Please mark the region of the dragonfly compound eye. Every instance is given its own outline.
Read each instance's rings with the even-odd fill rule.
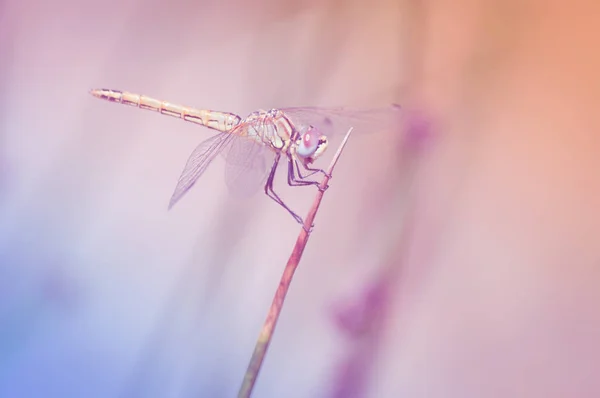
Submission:
[[[302,134],[297,147],[297,154],[303,157],[309,157],[313,155],[318,148],[319,142],[320,134],[318,130],[311,126]]]

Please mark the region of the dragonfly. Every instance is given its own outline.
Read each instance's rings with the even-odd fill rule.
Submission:
[[[321,190],[320,182],[309,178],[318,173],[330,177],[325,170],[311,165],[327,151],[329,139],[353,127],[353,132],[378,130],[395,127],[401,106],[394,104],[378,108],[313,107],[289,107],[254,111],[244,118],[234,113],[188,107],[160,100],[144,95],[110,89],[91,89],[90,94],[99,99],[135,107],[182,119],[218,132],[198,145],[189,156],[169,202],[169,210],[193,187],[219,153],[226,160],[225,179],[229,191],[236,196],[246,197],[253,194],[262,186],[266,195],[287,211],[306,230],[304,220],[288,206],[274,190],[274,179],[281,160],[287,160],[287,183],[291,186],[315,186]]]

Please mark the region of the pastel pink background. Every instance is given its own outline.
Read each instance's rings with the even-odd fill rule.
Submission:
[[[167,202],[189,153],[210,132],[174,119],[100,101],[87,94],[90,88],[105,87],[142,93],[179,103],[246,114],[254,109],[296,105],[376,105],[400,101],[410,115],[420,111],[432,126],[421,145],[401,145],[412,129],[400,125],[396,134],[355,134],[340,161],[288,297],[255,391],[255,397],[597,397],[600,391],[595,372],[599,367],[600,177],[598,16],[600,7],[591,2],[422,1],[418,2],[362,1],[149,1],[55,2],[5,0],[0,6],[0,397],[230,397],[236,394],[272,296],[300,227],[263,194],[244,203],[228,197],[219,158],[200,182],[172,211],[166,212]],[[315,191],[282,189],[290,204],[304,215]]]

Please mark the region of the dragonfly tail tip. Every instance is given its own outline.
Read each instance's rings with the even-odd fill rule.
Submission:
[[[100,90],[98,89],[91,89],[87,92],[93,96],[99,98],[101,97],[100,92]]]

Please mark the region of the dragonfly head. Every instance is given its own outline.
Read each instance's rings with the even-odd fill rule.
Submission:
[[[313,163],[316,159],[322,155],[328,146],[328,141],[326,136],[321,134],[321,132],[316,128],[312,126],[306,126],[300,130],[300,135],[296,143],[296,153],[302,162],[306,165]]]

